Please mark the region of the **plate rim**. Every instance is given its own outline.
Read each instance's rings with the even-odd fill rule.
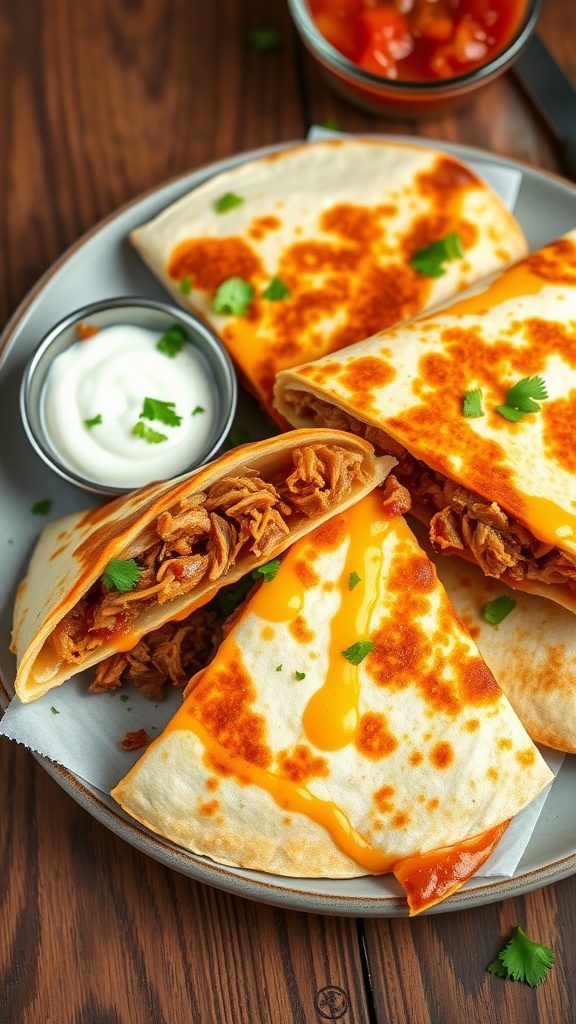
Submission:
[[[299,911],[350,917],[374,917],[391,918],[408,916],[408,907],[402,895],[368,896],[342,894],[312,893],[297,888],[298,880],[272,875],[256,879],[245,877],[245,869],[226,866],[178,847],[121,812],[107,794],[101,793],[65,767],[32,750],[36,761],[75,802],[121,839],[154,860],[195,880],[232,894],[266,904]],[[308,140],[295,139],[237,153],[203,164],[174,176],[137,195],[109,213],[80,236],[55,259],[19,302],[0,335],[0,371],[17,335],[55,275],[69,263],[77,258],[84,248],[106,228],[129,212],[159,194],[203,173],[202,182],[243,163],[303,144]],[[463,888],[423,914],[447,913],[487,904],[526,893],[576,873],[576,850],[569,855],[509,878],[494,878],[472,888]],[[537,179],[545,179],[576,196],[576,185],[559,174],[473,146],[417,136],[380,133],[341,134],[343,138],[376,139],[392,143],[414,144],[450,153],[460,159],[507,167]],[[0,706],[3,712],[13,696],[0,671]]]

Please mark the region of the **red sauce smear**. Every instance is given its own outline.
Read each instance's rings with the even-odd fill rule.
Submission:
[[[507,46],[519,28],[526,8],[526,0],[381,0],[309,0],[310,10],[318,29],[337,50],[364,70],[386,78],[404,81],[433,81],[452,78],[472,71],[486,64]]]

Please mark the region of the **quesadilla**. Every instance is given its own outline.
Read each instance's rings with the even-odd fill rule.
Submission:
[[[235,363],[242,381],[272,417],[282,424],[272,404],[273,381],[278,370],[321,357],[425,310],[528,251],[521,229],[495,193],[458,159],[428,147],[372,140],[341,139],[298,145],[246,163],[208,180],[129,236],[141,256],[178,302],[200,314],[216,329]],[[457,247],[437,273],[414,261],[415,256],[449,240]]]
[[[411,523],[420,544],[432,558],[439,577],[459,617],[473,639],[481,655],[503,690],[527,732],[534,742],[568,753],[576,753],[576,651],[573,613],[546,599],[512,590],[500,581],[485,576],[479,568],[455,558],[445,558],[432,552],[424,527],[419,523]],[[495,601],[500,608],[502,600],[506,601],[505,609],[511,609],[502,620],[494,623],[490,613]]]
[[[428,523],[434,548],[474,560],[487,576],[501,579],[512,587],[547,597],[576,611],[576,461],[573,424],[576,416],[576,234],[575,230],[499,274],[494,279],[443,310],[382,333],[324,359],[278,375],[276,399],[280,413],[296,426],[322,425],[351,430],[400,460],[395,473],[411,494],[414,513]]]
[[[457,617],[430,563],[403,519],[384,510],[378,489],[290,546],[273,578],[261,584],[242,608],[211,664],[191,681],[184,703],[168,726],[111,794],[138,821],[187,849],[226,864],[297,877],[348,877],[393,872],[406,890],[412,914],[435,904],[459,887],[491,853],[514,814],[532,800],[553,777]]]
[[[358,438],[335,431],[314,430],[294,432],[236,448],[193,474],[145,487],[105,505],[49,523],[39,538],[25,579],[20,585],[14,611],[13,648],[17,656],[16,692],[23,702],[31,701],[79,671],[134,647],[141,636],[174,619],[181,619],[208,602],[218,590],[266,562],[337,510],[346,507],[383,480],[394,459],[374,459],[372,447]]]

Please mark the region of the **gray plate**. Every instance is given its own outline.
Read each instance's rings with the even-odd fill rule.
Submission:
[[[13,598],[42,523],[28,511],[35,500],[50,495],[54,500],[53,511],[59,515],[86,507],[87,496],[51,473],[30,447],[20,422],[18,392],[25,363],[45,332],[70,311],[94,300],[121,295],[137,295],[165,299],[164,291],[142,264],[127,241],[129,231],[214,174],[272,150],[268,149],[232,158],[180,177],[131,203],[81,238],[42,278],[20,306],[0,338],[0,489],[1,500],[0,541],[3,569],[0,582],[0,698],[5,706],[13,692],[15,660],[9,652]],[[38,758],[45,769],[86,810],[121,837],[151,857],[195,879],[254,900],[295,909],[340,915],[395,917],[408,913],[399,885],[389,876],[347,880],[287,879],[251,871],[224,867],[182,850],[128,819],[111,799],[45,758]],[[445,912],[500,900],[538,887],[576,872],[576,819],[573,795],[576,789],[576,757],[567,756],[513,879],[471,879],[461,890],[430,912]],[[394,136],[389,141],[415,142],[445,150],[465,160],[514,168],[524,174],[515,212],[533,249],[576,227],[576,188],[560,179],[468,147]],[[259,412],[246,396],[240,418],[253,417],[257,433],[263,425]]]

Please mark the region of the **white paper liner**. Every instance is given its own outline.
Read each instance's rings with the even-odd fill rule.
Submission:
[[[63,766],[88,783],[107,794],[129,770],[141,755],[142,749],[126,753],[119,745],[126,732],[144,728],[152,739],[158,737],[181,703],[181,691],[171,688],[162,702],[156,703],[145,698],[132,686],[124,686],[110,693],[91,694],[87,691],[92,673],[81,673],[36,701],[25,705],[15,696],[0,723],[0,733]],[[514,818],[495,851],[477,874],[482,877],[512,877],[519,863],[543,808],[551,783],[534,801]],[[469,160],[469,164],[500,196],[509,210],[513,210],[522,181],[521,171]],[[558,773],[565,755],[547,748],[541,751],[554,774]],[[338,137],[344,134],[313,126],[308,135],[308,140]]]

